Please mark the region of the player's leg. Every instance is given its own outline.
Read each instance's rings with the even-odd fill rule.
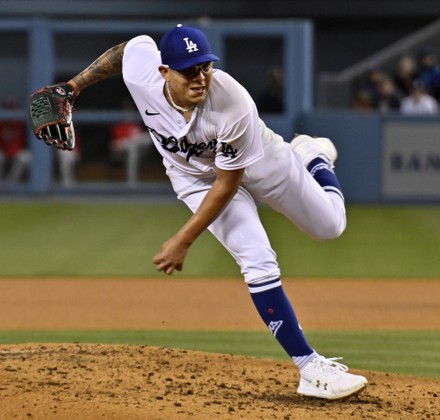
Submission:
[[[57,153],[60,175],[60,179],[63,186],[68,188],[73,186],[76,182],[75,175],[75,167],[77,163],[79,156],[78,152],[75,150],[70,151],[66,151],[58,150]]]
[[[127,183],[129,187],[135,187],[139,182],[140,173],[142,162],[144,156],[150,149],[153,145],[149,137],[149,133],[143,132],[137,136],[124,142],[124,149],[126,153],[126,177]]]
[[[300,393],[323,398],[338,398],[354,393],[365,385],[364,378],[345,373],[338,367],[329,367],[329,361],[316,353],[309,344],[301,329],[292,306],[282,287],[276,256],[270,245],[268,238],[259,218],[255,204],[251,196],[244,188],[240,188],[235,197],[223,212],[211,225],[209,229],[235,259],[248,285],[252,300],[259,314],[271,332],[301,371]],[[170,175],[174,187],[179,196],[193,211],[197,209],[212,183],[176,173]],[[308,384],[318,376],[319,380],[325,385],[326,390],[309,390]]]
[[[294,311],[282,287],[279,269],[274,251],[271,247],[266,233],[260,221],[254,201],[246,190],[240,188],[236,195],[219,217],[212,223],[209,229],[234,258],[239,266],[247,284],[254,305],[268,328],[284,349],[295,360],[303,360],[314,353],[307,341],[300,327]],[[199,205],[203,194],[199,192],[187,197],[184,200],[194,212]]]
[[[292,151],[294,145],[285,142],[277,135],[266,128],[264,137],[265,147],[265,157],[247,169],[248,178],[244,185],[256,199],[267,204],[275,210],[283,214],[303,231],[314,238],[323,241],[334,239],[342,233],[346,226],[346,220],[344,200],[341,188],[332,168],[332,164],[325,155],[326,151],[315,145],[309,155],[316,154],[317,160],[312,159],[311,173],[307,170],[300,154],[296,151]]]
[[[123,149],[125,154],[126,176],[126,182],[129,187],[134,187],[138,184],[139,161],[139,142],[135,139],[128,139],[123,142]]]
[[[337,158],[337,151],[332,141],[327,138],[315,138],[305,135],[301,135],[294,138],[290,143],[290,147],[293,152],[300,156],[304,166],[313,178],[327,194],[327,198],[329,198],[337,229],[336,236],[340,235],[346,227],[345,201],[341,185],[334,171],[334,165]]]
[[[317,354],[307,341],[300,326],[292,306],[282,287],[275,256],[259,218],[253,201],[245,190],[241,188],[228,206],[215,222],[208,228],[234,257],[239,265],[247,283],[252,300],[259,314],[270,331],[300,370],[300,384],[297,392],[303,395],[327,399],[338,399],[355,393],[364,388],[367,382],[364,377],[347,373],[347,367],[337,362],[333,359],[327,359]],[[194,211],[198,206],[203,195],[199,192],[185,198],[184,200]]]
[[[28,169],[30,165],[32,155],[28,149],[24,149],[17,153],[17,155],[13,159],[10,170],[6,178],[7,181],[12,182],[17,182],[21,180],[25,173]]]

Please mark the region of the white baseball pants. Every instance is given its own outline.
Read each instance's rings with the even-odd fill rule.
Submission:
[[[338,237],[346,228],[346,219],[344,203],[338,194],[324,191],[305,168],[301,159],[280,136],[265,127],[264,146],[265,156],[260,160],[246,169],[241,186],[229,205],[210,226],[209,230],[223,245],[233,257],[239,266],[246,283],[259,283],[280,277],[280,272],[275,253],[271,246],[267,235],[258,215],[255,200],[266,204],[289,219],[301,230],[317,240],[326,241]],[[201,178],[184,173],[174,167],[168,167],[167,173],[178,196],[194,213],[213,184],[214,178]]]

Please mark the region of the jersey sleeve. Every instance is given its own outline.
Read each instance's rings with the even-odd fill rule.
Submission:
[[[126,82],[146,85],[154,83],[154,77],[157,73],[157,69],[160,64],[160,55],[156,43],[150,36],[144,35],[140,35],[130,40],[125,47],[123,58],[123,77]]]

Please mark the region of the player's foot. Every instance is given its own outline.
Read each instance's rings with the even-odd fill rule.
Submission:
[[[331,358],[327,359],[322,356],[317,356],[301,370],[301,376],[299,386],[297,392],[301,395],[331,400],[334,400],[350,396],[359,392],[367,386],[367,379],[363,376],[347,373],[348,367],[335,361],[339,358]]]
[[[333,167],[338,155],[336,148],[330,139],[322,137],[313,137],[302,134],[293,138],[290,144],[292,150],[299,154],[301,156],[305,166],[307,168],[310,162],[317,157],[324,157]]]

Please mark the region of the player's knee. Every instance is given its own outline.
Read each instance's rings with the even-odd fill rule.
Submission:
[[[338,221],[333,223],[327,223],[325,226],[321,225],[319,229],[315,229],[315,232],[310,232],[313,238],[321,242],[327,242],[336,239],[341,236],[345,229],[345,222]]]
[[[333,230],[331,231],[329,230],[325,232],[320,232],[316,235],[313,238],[320,242],[328,242],[336,239],[343,233]]]
[[[341,236],[345,229],[347,224],[346,214],[344,204],[340,199],[339,195],[331,193],[332,203],[331,211],[326,214],[327,217],[322,217],[318,220],[315,220],[315,223],[311,233],[316,240],[323,242],[327,242],[336,239]]]
[[[346,227],[346,219],[345,212],[337,212],[332,215],[335,217],[330,217],[317,220],[313,225],[313,226],[308,232],[309,235],[316,240],[322,242],[327,242],[336,239],[341,236],[344,231]]]

